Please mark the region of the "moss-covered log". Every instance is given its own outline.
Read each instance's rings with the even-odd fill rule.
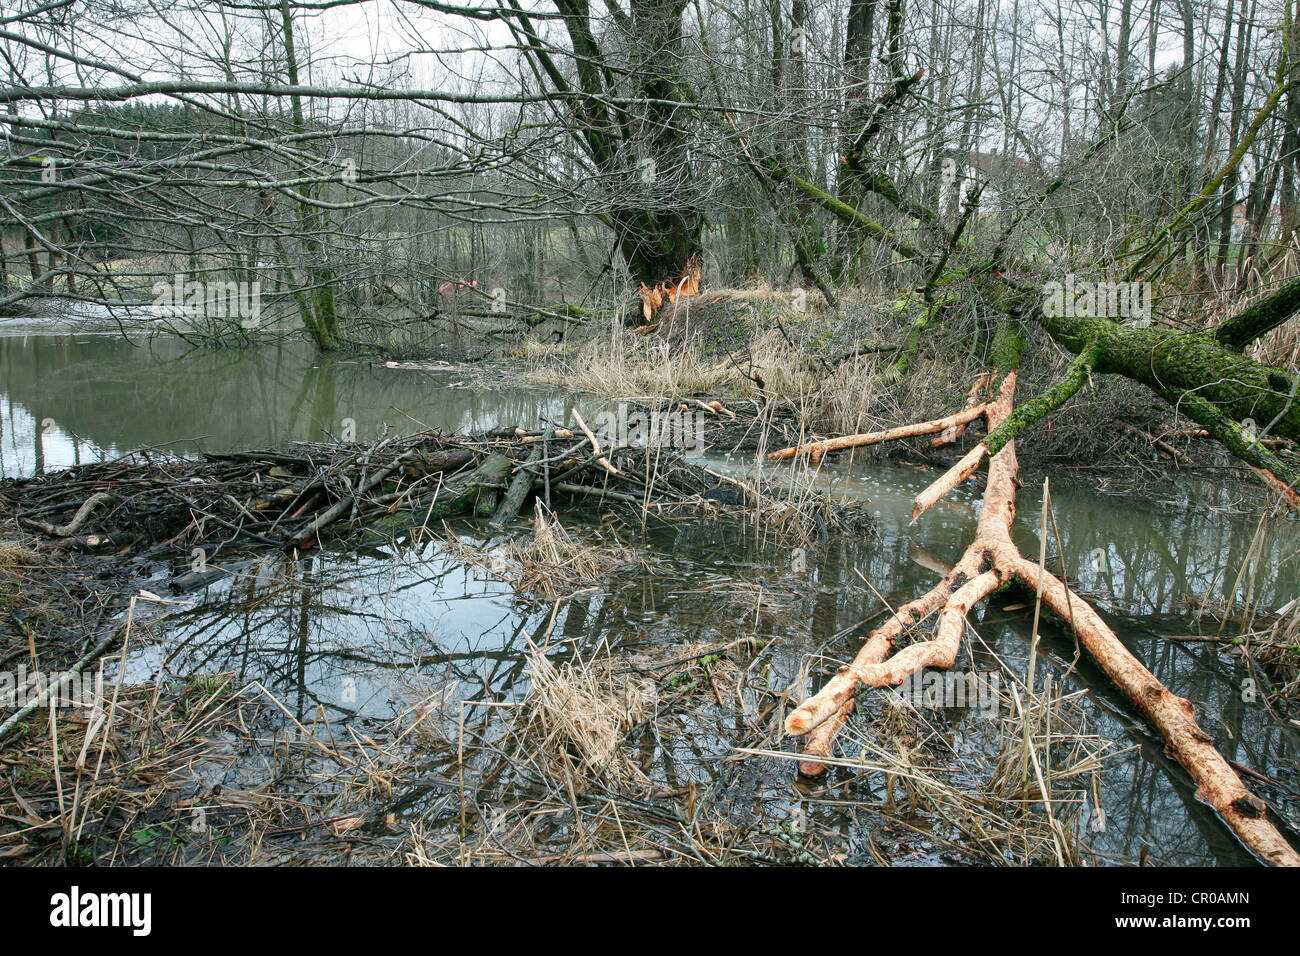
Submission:
[[[1215,340],[1226,347],[1240,350],[1282,324],[1300,311],[1300,279],[1295,279],[1280,288],[1214,329],[1213,334]]]
[[[1203,425],[1211,438],[1215,439],[1242,461],[1254,468],[1267,473],[1292,489],[1284,493],[1289,502],[1297,503],[1295,488],[1300,488],[1300,472],[1270,451],[1255,432],[1226,417],[1213,405],[1192,392],[1179,394],[1167,389],[1159,394],[1177,410]]]
[[[1176,405],[1182,396],[1193,395],[1219,409],[1222,414],[1238,422],[1253,421],[1260,430],[1300,441],[1300,404],[1292,393],[1290,376],[1285,370],[1261,364],[1225,346],[1211,334],[1157,327],[1133,328],[1102,318],[1085,319],[1048,316],[1035,306],[1031,315],[1056,341],[1077,354],[1093,344],[1097,347],[1096,372],[1121,374],[1147,386]]]

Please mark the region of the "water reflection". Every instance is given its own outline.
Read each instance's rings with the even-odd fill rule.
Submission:
[[[378,361],[320,354],[303,342],[288,341],[242,350],[194,349],[175,337],[126,338],[101,334],[97,336],[0,336],[0,476],[19,476],[120,455],[142,447],[157,446],[175,454],[272,446],[292,439],[321,440],[344,433],[344,419],[352,419],[358,441],[377,437],[384,423],[403,433],[425,426],[463,434],[507,424],[536,423],[542,415],[557,417],[566,409],[564,398],[519,388],[481,389],[455,386],[462,375],[387,368]]]
[[[176,618],[161,643],[133,656],[133,677],[220,671],[261,681],[302,720],[320,703],[333,716],[391,717],[438,689],[460,699],[507,700],[523,694],[525,637],[538,643],[548,631],[551,608],[520,603],[506,585],[456,563],[438,542],[365,554],[322,553],[258,579],[251,573],[213,589],[204,603]],[[823,680],[885,608],[916,593],[934,580],[934,570],[908,557],[906,519],[895,510],[879,509],[880,534],[864,538],[833,537],[811,552],[805,573],[791,572],[788,551],[756,540],[752,530],[723,520],[651,523],[645,537],[653,573],[616,572],[607,590],[583,594],[560,606],[550,636],[556,657],[726,642],[750,635],[767,644],[762,677],[750,677],[751,714],[764,702],[752,694],[778,695],[798,680],[808,655],[821,654],[824,665],[804,686]],[[1131,861],[1147,848],[1155,859],[1183,863],[1243,863],[1249,860],[1209,810],[1197,803],[1188,780],[1101,672],[1084,660],[1074,666],[1074,640],[1048,624],[1042,646],[1059,679],[1069,669],[1068,686],[1089,693],[1089,732],[1134,748],[1108,763],[1099,789],[1107,827],[1088,836],[1097,853]],[[1106,615],[1118,633],[1173,691],[1198,702],[1205,727],[1227,758],[1296,786],[1296,733],[1239,692],[1246,672],[1209,646],[1152,641],[1151,635],[1169,631],[1169,618],[1112,611]],[[680,713],[649,742],[646,763],[668,789],[717,783],[753,789],[734,798],[790,810],[800,803],[787,766],[769,762],[762,770],[735,768],[718,758],[746,740],[752,730],[739,708],[719,706],[707,722]],[[1022,674],[1026,667],[1030,619],[1014,594],[997,599],[971,616],[980,640],[966,653],[965,668],[988,671],[998,657]],[[816,807],[816,812],[865,855],[865,820],[844,808]],[[988,747],[989,723],[959,712],[951,718],[958,749]],[[592,541],[627,540],[626,529],[577,522],[576,532]],[[864,779],[837,797],[875,800],[878,782]],[[961,539],[955,530],[936,550],[955,558]],[[1140,566],[1153,577],[1173,573],[1163,561]],[[1156,593],[1160,587],[1149,577],[1135,593]],[[866,713],[883,706],[878,696],[867,703]]]

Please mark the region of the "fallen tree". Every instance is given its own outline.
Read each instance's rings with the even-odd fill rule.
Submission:
[[[935,227],[943,217],[901,189],[867,153],[872,137],[903,110],[912,84],[896,83],[843,160],[850,173],[911,225],[887,224],[811,183],[736,133],[737,151],[747,169],[770,189],[812,200],[849,230],[893,252],[894,264],[924,278],[907,310],[915,315],[881,384],[891,384],[912,369],[926,332],[943,322],[955,304],[974,303],[981,327],[996,330],[982,343],[997,397],[983,398],[987,378],[977,382],[963,410],[930,421],[783,448],[767,456],[775,461],[806,455],[817,461],[827,452],[935,433],[935,445],[953,442],[974,420],[985,419],[987,435],[913,501],[913,521],[987,462],[988,479],[975,537],[957,565],[930,591],[902,607],[868,636],[857,657],[786,719],[789,733],[807,737],[803,772],[818,773],[851,709],[857,687],[892,687],[925,667],[950,668],[960,650],[967,612],[996,589],[1013,584],[1028,588],[1071,629],[1083,647],[1164,739],[1169,752],[1192,776],[1198,791],[1251,851],[1268,864],[1300,865],[1300,856],[1269,819],[1265,805],[1249,791],[1196,723],[1194,705],[1172,694],[1130,654],[1098,614],[1046,569],[1022,556],[1010,538],[1017,484],[1016,437],[1062,408],[1096,374],[1118,375],[1142,384],[1251,468],[1284,503],[1300,509],[1300,470],[1274,452],[1267,439],[1300,440],[1300,377],[1250,358],[1247,347],[1300,312],[1300,279],[1293,279],[1216,327],[1201,329],[1152,321],[1128,322],[1088,310],[1045,308],[1048,267],[1010,252],[1013,234],[1058,191],[1085,176],[1084,164],[1119,141],[1124,125],[1123,110],[1081,158],[1079,169],[1064,171],[1011,214],[990,248],[977,248],[964,229],[980,193],[979,183],[969,191],[963,219],[950,231]],[[1179,238],[1197,223],[1196,214],[1238,166],[1250,142],[1296,79],[1296,64],[1283,61],[1271,95],[1232,154],[1166,227],[1121,241],[1117,248],[1138,250],[1124,280],[1151,282],[1173,260]],[[1075,357],[1064,373],[1041,393],[1017,405],[1014,394],[1027,330],[1034,325]],[[899,639],[933,616],[934,636],[894,652]],[[925,249],[910,237],[928,233],[940,241]]]
[[[1185,768],[1197,786],[1197,797],[1213,807],[1238,837],[1260,860],[1273,865],[1300,866],[1300,855],[1268,818],[1267,805],[1250,791],[1197,723],[1194,704],[1172,693],[1132,655],[1098,613],[1043,566],[1022,556],[1010,535],[1015,514],[1018,467],[1013,438],[1005,438],[989,456],[987,484],[974,539],[951,570],[929,592],[902,607],[869,634],[854,660],[789,715],[784,726],[791,735],[809,736],[800,770],[814,776],[825,769],[819,758],[829,757],[835,736],[849,715],[858,687],[895,687],[926,666],[948,670],[959,656],[969,610],[1001,587],[1014,584],[1028,589],[1067,625],[1087,652],[1165,740],[1168,752]],[[987,423],[990,441],[1014,425],[1017,370],[1014,365],[1002,373],[996,397],[977,406]],[[913,510],[914,519],[956,483],[949,472],[918,495]],[[899,639],[932,617],[936,620],[933,636],[895,651]],[[1077,362],[1072,372],[1087,365]]]

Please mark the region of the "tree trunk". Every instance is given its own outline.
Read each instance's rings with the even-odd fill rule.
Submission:
[[[685,0],[633,0],[631,66],[640,78],[639,92],[647,100],[640,126],[646,132],[623,139],[613,160],[630,159],[623,167],[637,169],[633,203],[615,208],[612,217],[619,249],[635,279],[649,286],[679,280],[691,258],[699,252],[703,220],[689,188],[691,181],[688,154],[689,131],[684,124],[684,111],[664,101],[681,100],[682,23]]]

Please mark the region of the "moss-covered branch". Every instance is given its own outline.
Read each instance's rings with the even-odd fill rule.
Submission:
[[[982,443],[988,450],[990,456],[997,454],[1009,442],[1030,426],[1045,418],[1063,406],[1086,383],[1100,352],[1096,344],[1085,347],[1067,369],[1063,376],[1045,391],[1029,401],[1017,405],[1011,415],[986,436]]]
[[[1161,248],[1199,220],[1197,214],[1217,197],[1223,184],[1238,168],[1266,122],[1277,108],[1287,90],[1296,82],[1295,75],[1298,63],[1288,63],[1285,54],[1279,67],[1276,82],[1267,99],[1257,112],[1224,164],[1205,184],[1199,193],[1178,212],[1173,218],[1149,243],[1127,272],[1126,279],[1137,279]],[[1156,274],[1175,255],[1171,251],[1148,275]]]
[[[1291,281],[1270,295],[1262,299],[1232,318],[1225,321],[1213,330],[1213,337],[1224,346],[1239,350],[1279,326],[1300,311],[1300,278]]]
[[[1256,468],[1266,470],[1293,489],[1300,488],[1300,472],[1269,451],[1256,434],[1226,416],[1214,405],[1194,393],[1177,393],[1171,389],[1157,392],[1177,410],[1201,424],[1213,439],[1217,440],[1240,460]]]
[[[840,220],[861,230],[904,256],[915,259],[923,259],[924,255],[919,250],[867,215],[827,193],[789,170],[785,165],[770,157],[753,166],[757,172],[777,183],[793,188],[809,198]]]
[[[1031,315],[1055,340],[1077,354],[1094,342],[1099,350],[1096,371],[1123,375],[1148,386],[1160,396],[1196,396],[1238,423],[1249,418],[1261,423],[1271,423],[1273,433],[1300,442],[1300,402],[1295,401],[1289,390],[1290,377],[1284,370],[1264,365],[1222,345],[1213,335],[1158,327],[1131,328],[1108,319],[1086,319],[1046,316],[1040,308],[1034,308]]]

